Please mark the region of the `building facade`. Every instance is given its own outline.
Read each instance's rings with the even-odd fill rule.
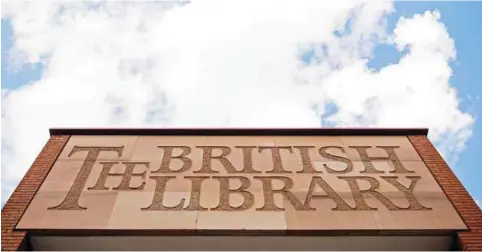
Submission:
[[[427,137],[428,129],[50,129],[51,137],[2,210],[2,250],[482,250],[482,212]]]

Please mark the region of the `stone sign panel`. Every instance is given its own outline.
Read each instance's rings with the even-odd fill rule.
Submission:
[[[148,229],[183,230],[416,230],[457,230],[467,228],[410,142],[407,137],[325,136],[100,136],[72,136],[17,226],[18,229],[117,229],[144,230]]]

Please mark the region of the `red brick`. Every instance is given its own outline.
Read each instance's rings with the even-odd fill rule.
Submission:
[[[15,226],[18,222],[43,181],[70,137],[68,136],[57,135],[59,136],[51,136],[49,140],[34,162],[31,167],[3,207],[1,215],[2,225],[2,250],[12,251],[21,249],[26,236],[26,232],[13,230]]]
[[[409,139],[427,166],[431,171],[445,193],[469,228],[469,231],[462,231],[457,233],[457,237],[460,249],[467,250],[482,250],[482,213],[474,201],[452,171],[426,136],[419,136],[409,136]],[[26,237],[26,232],[22,232],[14,230],[15,225],[16,225],[59,155],[68,140],[69,136],[52,136],[42,150],[2,210],[2,250],[19,250]]]
[[[436,149],[426,136],[409,136],[409,139],[421,157],[433,174],[435,178],[449,199],[453,204],[455,208],[468,227],[470,231],[462,231],[457,233],[457,236],[460,249],[467,251],[478,251],[482,250],[482,212],[475,202],[461,183],[448,165],[443,159]]]

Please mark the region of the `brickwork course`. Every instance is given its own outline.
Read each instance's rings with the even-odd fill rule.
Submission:
[[[69,136],[51,136],[46,144],[11,196],[3,207],[1,215],[2,224],[2,230],[1,243],[2,250],[8,251],[19,250],[27,250],[26,232],[18,231],[14,229],[20,219],[50,170],[69,138]]]
[[[29,250],[28,237],[27,232],[15,230],[15,227],[43,182],[68,140],[71,134],[93,132],[97,135],[108,135],[110,131],[96,132],[93,130],[82,130],[78,131],[66,129],[52,132],[50,138],[5,205],[2,210],[2,245],[1,243],[2,250],[8,251],[23,250]],[[482,212],[475,202],[455,175],[425,134],[419,134],[415,135],[407,133],[409,139],[453,205],[470,230],[457,232],[457,249],[467,251],[482,251]],[[346,129],[337,133],[340,135],[347,132],[354,136],[360,130],[355,129]],[[336,129],[330,129],[328,135],[337,135]],[[150,135],[152,132],[143,132]],[[317,131],[322,131],[325,129],[317,129]],[[118,132],[115,134],[123,134]]]
[[[462,231],[457,233],[458,244],[460,250],[471,251],[482,251],[482,212],[475,202],[458,179],[433,145],[426,136],[408,136],[411,142],[428,167],[443,190],[453,205],[468,227],[469,231]]]

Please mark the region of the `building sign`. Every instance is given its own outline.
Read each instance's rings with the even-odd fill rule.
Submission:
[[[217,230],[221,229],[246,230],[361,230],[466,229],[465,225],[407,138],[402,136],[397,137],[270,136],[72,136],[17,226],[21,229],[140,229]]]

